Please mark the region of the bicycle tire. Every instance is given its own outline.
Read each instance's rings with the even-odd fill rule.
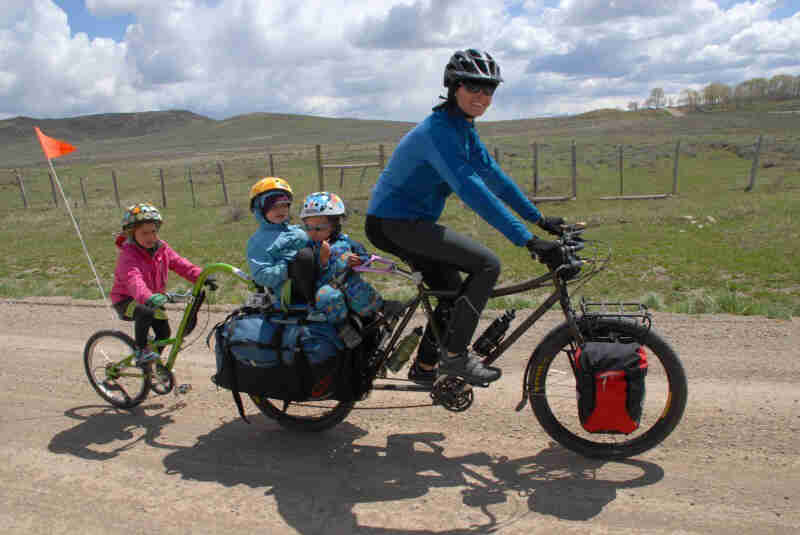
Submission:
[[[527,369],[526,382],[530,403],[535,416],[546,433],[564,447],[586,457],[610,460],[627,458],[644,452],[658,445],[672,433],[681,420],[688,399],[688,384],[683,366],[677,354],[660,335],[642,324],[618,318],[600,318],[579,322],[582,335],[588,340],[597,340],[612,334],[638,342],[645,348],[648,360],[647,391],[640,428],[628,435],[589,433],[582,428],[578,414],[575,377],[567,351],[577,347],[577,340],[566,322],[550,331],[534,351]]]
[[[276,421],[281,426],[292,431],[319,432],[332,428],[342,422],[350,414],[355,404],[354,400],[347,402],[334,400],[318,401],[290,402],[286,407],[286,411],[278,407],[284,405],[284,401],[271,399],[253,394],[248,394],[251,400],[265,416]]]
[[[136,346],[134,340],[125,333],[114,330],[103,330],[95,333],[89,338],[85,346],[83,358],[85,370],[90,383],[98,394],[106,401],[116,407],[126,409],[134,407],[142,403],[149,393],[151,366],[139,367],[131,364],[125,365],[120,363],[135,353]]]

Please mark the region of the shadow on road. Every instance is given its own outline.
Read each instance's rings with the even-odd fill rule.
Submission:
[[[164,426],[173,421],[170,414],[180,406],[152,405],[129,412],[97,407],[80,407],[67,411],[66,416],[80,420],[79,424],[54,436],[48,448],[54,453],[75,455],[89,460],[110,460],[140,442],[169,451],[162,461],[167,473],[191,481],[215,482],[227,487],[242,485],[264,490],[264,496],[272,496],[284,521],[302,534],[439,534],[482,533],[510,525],[532,512],[568,520],[589,520],[616,498],[617,490],[654,484],[663,478],[663,470],[655,464],[635,459],[611,463],[582,458],[554,444],[531,456],[514,459],[477,452],[449,458],[440,442],[445,440],[443,433],[401,433],[389,435],[385,447],[358,444],[367,432],[346,422],[324,433],[307,434],[287,432],[261,416],[251,417],[252,427],[239,420],[223,424],[202,436],[191,447],[166,444],[159,441]],[[434,488],[460,489],[461,504],[446,498],[471,518],[471,527],[445,531],[418,529],[392,529],[360,525],[354,507],[369,505],[374,517],[376,508],[385,501],[387,519],[396,514],[414,515],[414,520],[425,526],[426,508],[425,502],[435,498],[425,496]],[[400,508],[391,502],[414,500]],[[599,470],[605,466],[614,466],[613,470]],[[109,449],[116,441],[124,444]]]

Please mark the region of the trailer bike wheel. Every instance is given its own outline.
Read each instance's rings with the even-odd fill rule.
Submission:
[[[269,398],[253,394],[248,395],[253,402],[265,416],[274,420],[284,428],[296,431],[318,432],[328,429],[342,422],[353,409],[355,402],[344,402],[335,400],[288,402],[282,400]]]
[[[681,420],[687,402],[688,392],[687,379],[682,365],[675,351],[656,332],[640,323],[617,318],[603,318],[580,322],[581,333],[588,340],[605,340],[634,341],[642,345],[646,352],[648,363],[645,398],[639,428],[629,434],[593,433],[584,430],[579,419],[575,373],[570,360],[578,346],[574,334],[566,323],[552,330],[534,351],[526,378],[529,399],[535,416],[548,435],[565,447],[587,457],[606,459],[621,459],[642,453],[660,444],[675,428]]]
[[[84,351],[84,363],[87,376],[95,391],[105,400],[114,406],[125,409],[135,407],[144,401],[150,389],[150,374],[153,366],[138,367],[134,364],[135,354],[135,342],[130,336],[119,331],[105,330],[93,334],[86,343]]]

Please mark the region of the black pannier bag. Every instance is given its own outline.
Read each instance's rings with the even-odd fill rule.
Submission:
[[[215,338],[215,349],[217,372],[211,379],[218,386],[232,391],[240,413],[245,420],[239,392],[288,401],[302,401],[325,394],[336,387],[335,381],[321,377],[315,382],[316,370],[327,370],[328,374],[336,370],[338,358],[344,347],[332,325],[325,323],[304,324],[298,319],[288,319],[282,314],[270,314],[244,308],[236,311],[214,327],[211,333]]]
[[[639,427],[645,395],[645,380],[648,364],[644,348],[636,343],[600,342],[589,342],[579,348],[576,355],[576,367],[579,417],[584,430],[595,433],[614,433],[629,434]]]

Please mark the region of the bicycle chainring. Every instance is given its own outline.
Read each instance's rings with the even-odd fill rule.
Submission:
[[[442,405],[446,409],[453,412],[462,412],[468,409],[472,404],[474,400],[474,392],[471,385],[467,383],[461,378],[454,376],[445,376],[435,382],[430,394],[434,404]]]

